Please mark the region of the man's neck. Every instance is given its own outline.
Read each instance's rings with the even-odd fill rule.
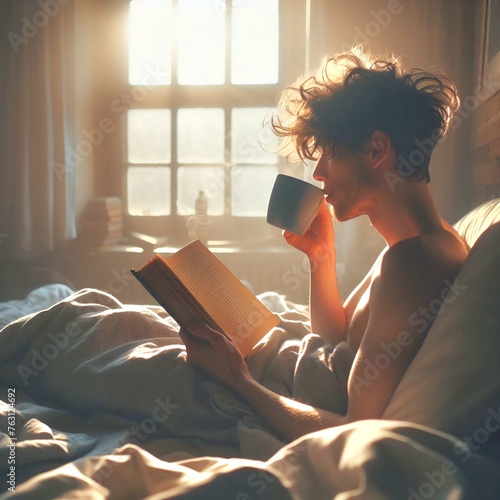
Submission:
[[[400,241],[414,237],[437,232],[443,229],[434,201],[426,184],[421,182],[399,184],[393,192],[383,194],[368,215],[372,224],[385,240],[390,247]]]

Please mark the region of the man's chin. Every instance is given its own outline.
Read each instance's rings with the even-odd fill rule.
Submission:
[[[336,221],[340,222],[344,222],[351,219],[353,217],[349,217],[344,215],[339,215],[334,211],[333,215],[336,220]]]
[[[337,221],[342,222],[343,222],[350,219],[351,218],[347,216],[348,214],[346,213],[337,206],[331,205],[331,207],[330,211],[333,216]]]
[[[344,222],[355,218],[361,215],[348,210],[342,210],[341,207],[336,207],[332,205],[331,212],[334,218],[339,222]]]

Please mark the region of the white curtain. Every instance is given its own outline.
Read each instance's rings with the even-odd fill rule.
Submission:
[[[71,163],[73,147],[74,87],[73,20],[73,2],[68,0],[57,0],[41,2],[33,0],[0,0],[0,59],[2,68],[0,79],[0,180],[0,254],[4,258],[32,257],[59,248],[76,236],[74,200],[75,196],[75,166]]]
[[[402,58],[405,67],[413,67],[441,69],[457,84],[462,99],[473,94],[478,78],[473,76],[474,28],[475,2],[464,0],[402,0],[398,1],[378,0],[310,0],[310,27],[309,58],[311,67],[315,67],[325,55],[331,55],[345,50],[357,42],[377,53],[391,53]],[[438,145],[432,159],[430,168],[431,180],[430,188],[442,217],[451,222],[455,222],[471,207],[472,173],[468,147],[471,122],[471,118],[462,120],[459,127],[451,132],[443,144]],[[386,243],[370,225],[366,216],[348,222],[336,224],[338,261],[345,272],[339,276],[339,285],[343,294],[347,294],[364,276]]]

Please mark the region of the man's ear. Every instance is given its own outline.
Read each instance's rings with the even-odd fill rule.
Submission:
[[[369,147],[370,159],[374,168],[379,167],[388,157],[392,151],[392,142],[388,134],[380,130],[377,130],[373,132],[371,137],[369,141]]]

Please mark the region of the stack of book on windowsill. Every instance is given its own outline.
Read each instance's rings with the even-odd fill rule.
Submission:
[[[123,241],[123,212],[121,199],[117,197],[100,197],[91,199],[88,203],[80,226],[79,239],[83,247],[90,249],[103,249],[118,245]]]

